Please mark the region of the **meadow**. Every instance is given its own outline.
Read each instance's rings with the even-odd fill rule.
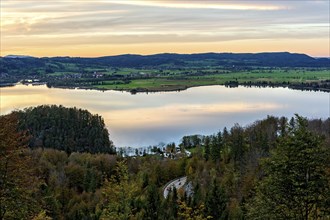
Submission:
[[[160,75],[156,76],[157,70],[154,70],[153,73],[143,78],[133,79],[126,83],[122,83],[118,84],[108,80],[102,81],[97,85],[92,86],[97,89],[116,90],[124,90],[141,89],[151,91],[181,90],[196,86],[217,85],[225,85],[231,82],[236,82],[239,84],[248,84],[257,85],[263,83],[279,85],[277,84],[287,84],[285,85],[304,83],[318,83],[329,79],[329,71],[325,69],[308,70],[304,69],[278,69],[272,70],[267,69],[263,70],[241,71],[231,71],[215,70],[211,72],[204,70],[195,71],[187,74],[185,71],[175,70],[172,74]],[[138,70],[141,72],[152,72],[152,70]],[[119,71],[120,74],[124,74],[127,72],[122,73]],[[224,73],[215,73],[218,72],[226,72]]]

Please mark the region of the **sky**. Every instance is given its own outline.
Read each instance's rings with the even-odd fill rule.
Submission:
[[[39,56],[68,56],[91,57],[122,54],[188,53],[219,52],[232,52],[236,53],[247,52],[272,52],[285,51],[297,53],[304,53],[316,57],[330,57],[330,0],[272,0],[245,1],[233,0],[229,1],[209,0],[85,0],[1,0],[1,57],[11,54]]]

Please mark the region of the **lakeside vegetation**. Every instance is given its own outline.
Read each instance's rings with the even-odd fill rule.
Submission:
[[[291,119],[269,116],[245,127],[236,124],[231,128],[226,128],[212,135],[204,136],[195,135],[183,137],[179,147],[193,152],[192,157],[180,157],[175,159],[165,158],[161,154],[126,157],[105,153],[66,152],[55,147],[45,148],[27,148],[31,137],[28,132],[19,129],[19,115],[15,112],[8,115],[0,116],[1,125],[0,130],[0,219],[211,219],[325,219],[330,217],[329,203],[330,181],[329,153],[330,139],[330,118],[323,120],[317,119],[309,120],[297,115]],[[162,197],[162,190],[167,182],[180,176],[187,176],[187,182],[192,185],[193,194],[189,196],[182,190],[173,190],[167,200]],[[74,109],[59,111],[48,110],[50,115],[65,114]],[[170,148],[175,149],[175,144],[168,144]],[[40,111],[46,107],[35,108]],[[63,150],[67,144],[63,141]]]
[[[134,55],[125,55],[109,57],[91,58],[72,58],[68,57],[38,58],[29,57],[21,58],[0,57],[1,71],[1,86],[7,86],[20,81],[24,83],[47,83],[48,87],[79,88],[109,90],[125,90],[133,93],[140,92],[170,91],[181,90],[196,86],[215,85],[225,85],[231,87],[235,87],[239,85],[250,86],[256,86],[287,87],[295,89],[330,91],[330,81],[329,77],[330,65],[329,58],[316,59],[302,54],[278,53],[243,54],[214,54],[193,54],[189,55],[173,54],[162,54],[146,56]]]

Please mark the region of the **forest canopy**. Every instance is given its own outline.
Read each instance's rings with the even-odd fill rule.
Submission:
[[[28,131],[31,136],[29,143],[29,147],[34,148],[51,148],[64,151],[68,153],[75,152],[104,153],[116,153],[113,144],[110,140],[108,131],[101,116],[92,114],[86,110],[74,108],[67,108],[62,106],[50,105],[44,105],[36,107],[30,107],[18,112],[19,131]]]
[[[22,114],[31,111],[39,111],[28,115],[41,122],[32,125],[41,130],[43,118],[54,109],[65,112],[80,112],[76,109],[68,109],[61,106],[40,106],[0,117],[0,193],[0,219],[31,219],[35,220],[64,219],[166,219],[170,220],[205,219],[328,219],[330,215],[329,209],[330,177],[329,155],[330,139],[330,118],[324,120],[318,119],[308,120],[298,115],[291,119],[269,116],[245,127],[236,124],[229,129],[225,128],[217,133],[209,136],[192,135],[184,137],[180,146],[192,152],[192,157],[165,158],[159,154],[152,155],[140,154],[133,157],[123,157],[106,153],[73,152],[69,153],[62,150],[36,146],[27,147],[33,138],[40,137],[31,129],[19,131],[18,126],[22,126]],[[188,180],[183,188],[170,190],[168,198],[163,197],[164,188],[171,180],[184,177]],[[66,116],[60,122],[75,127],[67,121],[70,117]],[[46,128],[51,130],[55,126],[51,124]],[[90,113],[85,110],[86,117],[91,117]],[[68,148],[63,141],[62,149]]]

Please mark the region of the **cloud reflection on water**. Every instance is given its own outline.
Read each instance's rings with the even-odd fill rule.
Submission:
[[[22,109],[26,107],[44,104],[54,104],[87,109],[93,113],[103,116],[110,132],[110,136],[116,146],[131,146],[135,147],[174,141],[178,142],[183,135],[194,134],[208,134],[216,132],[226,126],[231,127],[234,123],[247,124],[270,115],[291,117],[295,113],[312,118],[329,117],[329,93],[290,90],[285,88],[246,88],[242,87],[230,89],[222,86],[216,86],[198,87],[179,92],[165,92],[161,93],[132,95],[126,92],[110,91],[105,92],[88,90],[49,89],[45,86],[29,86],[19,85],[11,88],[1,88],[1,114],[6,114],[15,109]]]

